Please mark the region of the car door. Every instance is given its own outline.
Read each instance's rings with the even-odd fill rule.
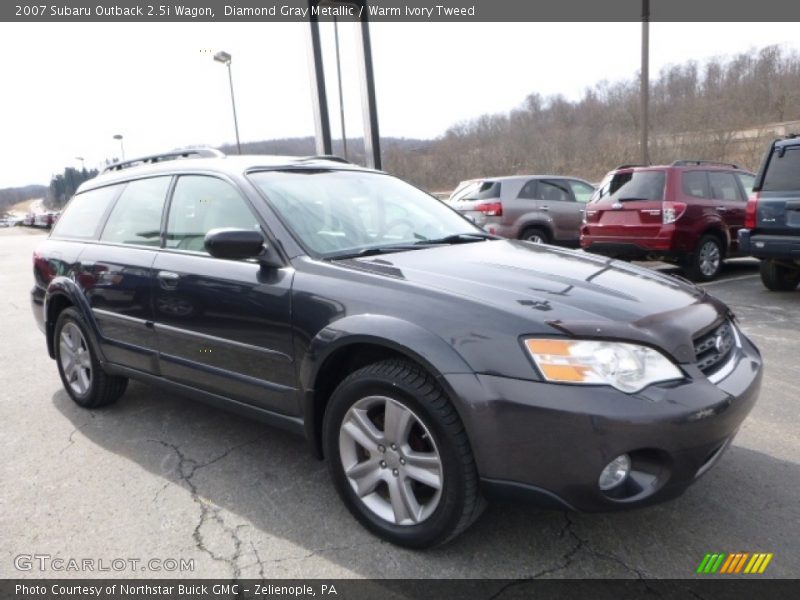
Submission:
[[[86,244],[80,256],[76,277],[88,300],[103,339],[101,344],[108,361],[149,373],[157,373],[157,344],[152,325],[152,268],[160,243],[160,230],[164,206],[171,180],[169,175],[129,181],[120,192],[101,231],[98,244]]]
[[[582,224],[584,204],[576,202],[568,181],[564,179],[543,179],[538,181],[537,197],[540,201],[539,209],[548,212],[552,221],[554,238],[559,241],[574,243],[579,240],[581,223]]]
[[[711,195],[716,204],[715,208],[719,213],[726,225],[730,236],[730,251],[735,254],[738,250],[738,230],[744,226],[746,203],[746,198],[734,172],[722,171],[709,171],[708,175]]]
[[[259,229],[261,225],[247,198],[231,181],[216,176],[186,174],[177,178],[169,205],[164,246],[155,259],[154,317],[159,349],[159,362],[162,375],[167,379],[284,414],[298,414],[294,393],[295,380],[290,323],[293,268],[266,267],[254,259],[228,260],[211,257],[204,248],[204,237],[208,231],[218,228]]]

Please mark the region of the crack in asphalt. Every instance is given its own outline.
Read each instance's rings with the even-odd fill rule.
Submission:
[[[62,454],[68,449],[75,443],[74,436],[76,433],[91,423],[95,416],[94,411],[89,411],[90,419],[85,422],[71,431],[68,438],[68,444],[60,450],[59,454]]]
[[[575,523],[568,512],[563,513],[565,521],[564,525],[559,532],[558,538],[563,539],[567,534],[573,539],[574,543],[562,556],[556,564],[537,571],[532,574],[508,583],[490,596],[487,600],[495,600],[501,597],[510,589],[521,586],[541,577],[565,570],[572,566],[578,553],[583,552],[595,557],[614,562],[635,575],[637,580],[644,582],[645,589],[650,593],[662,598],[662,594],[647,583],[649,579],[643,571],[627,564],[624,560],[612,554],[594,549],[588,540],[578,535],[574,530]]]
[[[263,570],[265,564],[274,564],[291,561],[300,561],[333,551],[340,551],[356,549],[364,544],[360,544],[341,546],[325,546],[311,550],[307,553],[299,556],[287,556],[271,559],[266,561],[262,560],[253,543],[249,542],[258,561],[247,564],[242,567],[244,569],[255,565],[259,565],[259,572],[262,579],[265,578]]]
[[[231,447],[221,454],[204,463],[199,463],[194,459],[186,456],[178,445],[160,440],[150,439],[149,441],[171,449],[178,458],[177,474],[189,490],[192,500],[200,507],[200,517],[193,531],[192,535],[196,548],[209,556],[212,560],[226,564],[230,567],[233,578],[239,578],[241,569],[238,563],[241,557],[243,543],[239,535],[239,530],[248,526],[243,523],[231,528],[220,513],[221,508],[205,501],[200,496],[196,483],[192,480],[197,472],[222,460],[238,449],[261,440],[263,436],[256,438]],[[206,545],[206,541],[201,530],[203,526],[213,521],[218,524],[223,531],[230,536],[234,546],[233,554],[229,557],[216,553]],[[155,502],[158,496],[169,484],[168,482],[154,495],[153,502]]]
[[[264,565],[261,558],[259,553],[255,545],[251,539],[250,543],[253,553],[257,561],[259,568],[259,578],[264,581],[265,578]]]

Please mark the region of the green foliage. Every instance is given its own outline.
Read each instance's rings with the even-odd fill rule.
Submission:
[[[77,169],[70,167],[66,167],[63,173],[55,175],[51,180],[48,191],[46,200],[46,204],[52,208],[62,208],[73,195],[82,182],[98,176],[98,170]]]

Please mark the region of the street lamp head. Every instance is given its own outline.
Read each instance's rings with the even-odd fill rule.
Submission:
[[[230,65],[232,58],[230,54],[224,51],[219,51],[213,57],[215,61],[228,65]]]
[[[124,137],[120,134],[115,134],[113,137],[113,139],[118,140],[122,140],[123,138]]]

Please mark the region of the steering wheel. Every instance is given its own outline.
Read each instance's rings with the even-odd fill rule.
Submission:
[[[414,232],[415,227],[413,223],[409,220],[404,218],[398,218],[387,223],[382,229],[379,235],[380,238],[386,238],[387,234],[394,229],[401,227],[403,227],[408,230],[409,237],[412,237]]]

